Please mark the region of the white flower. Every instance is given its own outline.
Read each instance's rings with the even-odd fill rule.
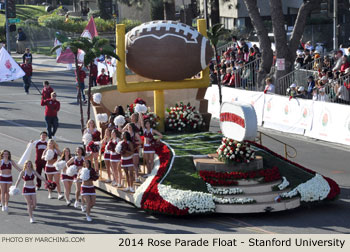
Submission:
[[[286,177],[282,176],[284,177],[282,177],[283,179],[282,183],[278,185],[279,190],[282,190],[286,188],[289,184],[288,179],[287,181]]]
[[[242,194],[243,192],[243,190],[239,188],[231,188],[215,187],[217,188],[212,187],[209,183],[206,183],[208,191],[213,194],[229,195],[238,194]]]
[[[179,126],[178,131],[181,131],[181,128]]]
[[[243,151],[238,152],[242,155],[243,153]]]
[[[241,147],[241,143],[238,143],[237,146],[238,148]]]

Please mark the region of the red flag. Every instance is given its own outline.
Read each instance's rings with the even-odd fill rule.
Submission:
[[[98,36],[98,34],[94,20],[92,16],[91,17],[89,21],[82,34],[81,33],[81,37],[85,37],[91,39],[96,36]]]

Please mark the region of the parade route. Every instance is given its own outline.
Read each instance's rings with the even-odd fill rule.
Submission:
[[[53,199],[48,199],[46,191],[42,189],[37,193],[38,203],[38,208],[35,213],[36,223],[30,225],[25,202],[22,195],[11,197],[9,205],[9,213],[0,212],[0,233],[5,234],[23,233],[30,234],[53,234],[64,233],[68,234],[107,233],[223,233],[243,234],[300,233],[350,233],[349,213],[350,201],[350,173],[349,162],[350,148],[286,134],[273,131],[264,131],[298,149],[298,155],[294,161],[298,162],[303,165],[335,180],[341,188],[341,193],[338,201],[301,207],[295,210],[286,212],[249,215],[229,215],[219,214],[204,216],[172,217],[161,215],[151,215],[119,199],[97,190],[97,201],[92,213],[93,223],[88,223],[85,219],[85,214],[71,206],[67,207],[64,201],[58,201],[56,192]],[[39,138],[39,133],[45,129],[44,114],[44,108],[40,106],[40,96],[35,88],[31,87],[29,95],[24,94],[22,79],[16,81],[0,83],[0,149],[7,149],[11,151],[16,162],[24,151],[28,142]],[[81,142],[79,107],[76,103],[76,91],[73,70],[69,71],[45,56],[34,55],[34,62],[39,63],[34,67],[33,80],[41,90],[43,80],[48,80],[57,93],[57,97],[61,104],[61,110],[58,115],[60,126],[57,133],[57,141],[61,150],[65,147],[69,147],[73,151]],[[265,145],[278,153],[282,153],[282,147],[267,139],[263,139]],[[15,181],[18,175],[17,171],[13,170],[13,176]],[[211,130],[218,130],[215,121]],[[86,119],[86,105],[83,112]]]

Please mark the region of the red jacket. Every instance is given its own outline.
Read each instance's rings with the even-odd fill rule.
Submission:
[[[102,75],[99,75],[97,79],[97,83],[100,85],[105,85],[109,84],[110,79],[109,76],[104,74],[105,75],[100,74]]]
[[[46,100],[51,98],[51,93],[54,92],[53,88],[49,86],[48,88],[43,88],[42,91],[42,99]]]
[[[80,83],[83,83],[85,78],[86,78],[86,74],[84,70],[83,72],[83,70],[79,68],[79,77]],[[77,71],[75,71],[76,79],[77,83],[78,82],[77,73]]]
[[[21,67],[23,71],[24,71],[26,76],[32,76],[32,65],[30,64],[22,64]]]
[[[57,117],[57,113],[60,109],[60,102],[56,100],[55,101],[51,99],[45,99],[47,100],[41,99],[41,106],[45,106],[45,116]]]
[[[90,75],[91,77],[95,77],[96,78],[98,74],[98,69],[96,64],[92,64],[91,68],[90,69]]]

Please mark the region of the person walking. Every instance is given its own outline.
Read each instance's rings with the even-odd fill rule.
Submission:
[[[30,60],[27,62],[31,64],[32,64],[33,58],[32,54],[30,53],[30,49],[28,48],[26,48],[26,50],[22,57],[23,61],[24,64],[26,59]]]
[[[94,63],[92,63],[90,70],[90,77],[92,81],[92,86],[97,86],[97,82],[95,81],[97,81],[98,69],[97,65]]]
[[[17,45],[16,52],[19,54],[23,54],[25,51],[26,46],[25,48],[26,35],[25,34],[21,28],[18,28],[18,32],[17,36],[16,47]]]
[[[29,59],[25,59],[25,63],[21,65],[22,70],[25,72],[25,75],[23,76],[24,88],[26,94],[29,94],[29,89],[31,84],[32,70],[32,66],[29,62]]]
[[[44,151],[47,147],[47,132],[44,131],[40,133],[40,139],[35,141],[30,141],[34,144],[36,152],[35,159],[36,172],[41,176],[42,172],[44,169],[46,165],[46,161],[41,158]],[[38,191],[39,190],[41,186],[41,181],[40,177],[37,177],[36,187]]]
[[[54,92],[54,89],[51,87],[49,82],[48,81],[44,81],[43,84],[42,95],[44,99],[44,100],[52,98],[51,97],[51,93]]]
[[[79,105],[79,99],[78,101],[79,93],[80,92],[81,92],[82,98],[85,104],[87,102],[85,96],[84,92],[85,86],[84,81],[86,77],[86,73],[85,72],[82,68],[82,66],[80,66],[75,72],[76,77],[77,93],[77,102]],[[78,77],[79,75],[79,79],[78,81]]]
[[[42,96],[41,102],[41,106],[45,106],[45,118],[48,135],[49,139],[50,139],[55,136],[55,134],[59,125],[59,121],[57,115],[57,114],[60,109],[60,103],[56,98],[57,96],[55,92],[50,93],[52,94],[50,99],[46,99]]]

